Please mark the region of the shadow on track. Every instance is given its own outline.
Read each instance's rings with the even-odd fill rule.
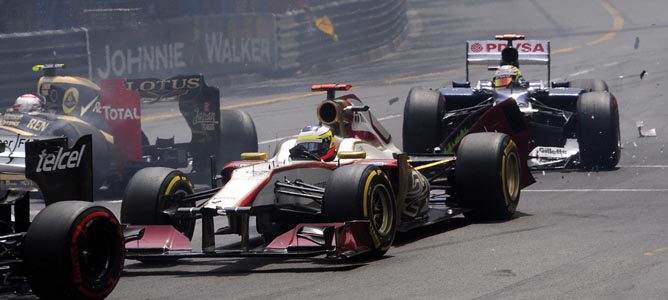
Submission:
[[[174,264],[167,270],[162,270],[156,265],[140,266],[134,265],[127,265],[122,276],[125,277],[148,276],[180,276],[184,277],[197,276],[247,276],[253,274],[307,273],[334,272],[344,272],[353,270],[366,265],[366,263],[357,263],[353,264],[345,263],[335,264],[317,262],[321,259],[310,259],[311,266],[303,266],[304,260],[295,261],[294,259],[284,260],[280,260],[265,258],[247,258],[232,261],[228,260],[184,261]],[[215,269],[209,270],[184,270],[184,268],[174,268],[175,265],[182,266],[220,266]],[[258,269],[269,265],[276,266],[269,269]],[[290,264],[290,266],[281,267],[285,264]]]
[[[407,244],[426,238],[444,233],[467,226],[473,224],[500,224],[508,222],[521,217],[531,216],[532,215],[520,212],[516,212],[514,216],[510,220],[496,221],[471,221],[463,217],[457,217],[449,219],[439,223],[424,227],[411,230],[407,232],[398,233],[394,241],[394,247],[401,247]]]
[[[549,173],[560,173],[564,174],[575,173],[601,173],[614,172],[620,169],[621,168],[616,166],[616,167],[609,169],[589,169],[573,168],[555,169],[533,170],[530,172],[534,175],[541,174],[542,172]]]

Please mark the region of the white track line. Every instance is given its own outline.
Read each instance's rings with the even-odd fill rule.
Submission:
[[[284,137],[280,137],[268,140],[266,140],[258,142],[258,145],[268,144],[280,141],[286,138],[290,137],[291,136],[286,136]],[[398,114],[394,115],[390,115],[376,119],[379,121],[383,121],[395,118],[402,116],[401,114]]]
[[[618,167],[623,168],[668,168],[668,165],[618,165]]]
[[[390,119],[396,118],[401,116],[401,114],[398,114],[394,115],[390,115],[376,119],[379,121],[382,121]]]
[[[615,62],[611,62],[603,65],[606,67],[609,67],[614,66],[619,64],[619,62],[617,61],[613,61]]]
[[[526,189],[521,192],[536,192],[540,193],[561,192],[668,192],[668,189],[662,189],[640,188],[635,189],[631,188],[632,189]]]
[[[288,138],[286,137],[280,137],[278,138],[272,139],[259,142],[258,141],[258,145],[274,143],[275,142],[277,142],[285,138]]]
[[[581,75],[594,71],[594,69],[587,69],[577,72],[569,74],[570,77],[573,77]]]

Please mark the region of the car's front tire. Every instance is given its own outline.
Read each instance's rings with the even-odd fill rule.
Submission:
[[[430,153],[442,142],[443,138],[441,135],[441,121],[445,107],[445,101],[442,95],[437,91],[419,87],[415,87],[409,91],[404,108],[402,135],[404,152],[411,153]]]
[[[591,169],[611,169],[615,167],[619,161],[621,148],[618,105],[613,95],[608,92],[599,92],[583,93],[578,100],[576,117],[577,123],[577,140],[579,145],[580,155],[580,163],[584,168]]]
[[[606,82],[602,80],[594,79],[576,79],[569,82],[569,86],[572,88],[578,88],[582,89],[586,92],[608,91],[608,86]]]
[[[120,277],[123,268],[125,252],[123,234],[118,221],[108,209],[84,201],[64,201],[49,205],[37,215],[26,233],[24,244],[24,270],[30,286],[35,294],[42,299],[103,299],[112,292]]]
[[[393,242],[398,222],[397,219],[395,197],[389,180],[379,167],[370,165],[346,165],[334,170],[326,184],[322,207],[322,215],[325,222],[342,222],[356,220],[369,220],[369,235],[371,244],[370,257],[381,257],[387,252]]]
[[[500,133],[472,133],[463,138],[457,151],[455,175],[457,194],[465,205],[472,209],[464,215],[471,220],[506,220],[511,218],[515,213],[520,198],[521,182],[521,157],[515,144],[508,135]]]

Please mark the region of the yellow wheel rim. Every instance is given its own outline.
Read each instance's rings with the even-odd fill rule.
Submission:
[[[392,226],[393,218],[392,212],[390,208],[391,202],[391,198],[388,190],[383,184],[379,184],[374,186],[371,193],[371,213],[370,218],[372,225],[381,236],[385,236],[389,235]]]
[[[520,174],[519,159],[516,153],[511,151],[506,155],[505,181],[510,202],[515,202],[519,196],[520,188]]]

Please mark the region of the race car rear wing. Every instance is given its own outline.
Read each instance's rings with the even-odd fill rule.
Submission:
[[[84,135],[77,140],[71,148],[66,137],[28,141],[25,146],[25,177],[36,183],[43,195],[45,205],[68,200],[93,201],[93,167],[92,163],[93,145],[91,135]]]
[[[466,80],[469,81],[469,65],[499,65],[503,60],[502,55],[502,51],[510,45],[517,50],[517,63],[532,65],[547,65],[547,81],[550,82],[550,42],[547,40],[523,40],[523,36],[520,38],[506,38],[502,36],[494,40],[469,40],[466,45],[467,49],[466,56]]]
[[[72,147],[68,147],[68,139],[63,137],[29,136],[14,135],[16,136],[0,136],[0,178],[0,199],[9,190],[21,192],[37,191],[35,183],[44,197],[46,204],[67,200],[74,200],[93,201],[92,166],[92,140],[91,135],[83,135]],[[0,200],[0,205],[7,204],[6,200]]]
[[[131,79],[122,80],[118,79],[101,80],[100,100],[103,114],[106,122],[116,139],[115,146],[119,152],[123,154],[126,161],[140,160],[142,155],[141,132],[141,109],[149,105],[168,99],[178,102],[179,111],[191,130],[191,151],[195,152],[210,151],[217,145],[220,134],[220,92],[218,88],[206,85],[202,75],[181,75],[163,79],[153,78]],[[207,157],[213,153],[207,153],[203,157]]]

